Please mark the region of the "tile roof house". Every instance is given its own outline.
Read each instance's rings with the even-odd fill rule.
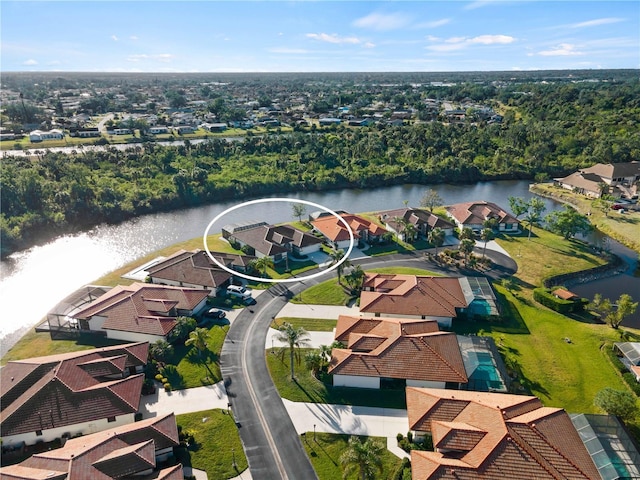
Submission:
[[[632,162],[603,164],[599,163],[587,168],[585,168],[573,173],[566,177],[555,179],[555,183],[566,189],[572,190],[590,197],[599,198],[601,194],[601,185],[605,184],[611,187],[608,192],[615,197],[625,197],[630,199],[637,198],[640,178],[640,162],[634,161]]]
[[[140,373],[146,364],[148,353],[148,343],[142,342],[70,353],[12,361],[0,370],[1,412],[0,429],[3,445],[32,444],[40,440],[47,442],[66,434],[91,433],[133,421],[139,405],[144,375]]]
[[[452,319],[469,306],[474,299],[468,280],[464,277],[439,277],[372,273],[366,273],[360,297],[360,313],[381,317],[413,318],[437,320],[440,327],[451,328]]]
[[[337,322],[335,340],[343,343],[347,348],[333,348],[329,371],[333,376],[333,386],[343,386],[379,389],[384,382],[390,380],[405,380],[406,385],[440,388],[450,387],[457,388],[468,380],[456,335],[451,332],[440,332],[436,321],[431,320],[391,318],[359,317],[340,315]]]
[[[177,316],[193,316],[205,308],[209,290],[138,283],[134,283],[128,286],[117,286],[71,315],[79,324],[80,330],[86,330],[106,332],[106,337],[126,341],[150,341],[165,340],[168,333],[175,327]]]
[[[40,479],[71,480],[75,479],[106,480],[128,478],[134,478],[140,480],[184,480],[184,475],[180,464],[164,468],[157,468],[159,463],[165,461],[173,455],[173,447],[179,445],[179,439],[175,416],[171,413],[160,417],[155,417],[92,434],[67,440],[61,448],[35,454],[21,463],[0,468],[0,477],[9,480],[33,480]]]
[[[344,224],[335,215],[325,215],[316,219],[311,222],[315,230],[321,233],[337,248],[342,249],[348,248],[350,243],[350,237],[349,232]],[[386,229],[362,217],[348,213],[340,213],[340,217],[347,223],[353,232],[354,240],[357,242],[361,241],[369,243],[375,243],[379,242],[387,231]]]
[[[412,480],[451,479],[523,480],[538,479],[560,480],[565,479],[600,479],[599,473],[581,439],[566,412],[559,408],[544,407],[537,397],[506,394],[407,387],[406,392],[409,427],[418,438],[426,434],[431,434],[435,451],[411,451]]]
[[[258,258],[267,256],[271,257],[275,263],[285,260],[291,252],[298,256],[304,256],[320,250],[322,240],[311,234],[287,225],[272,226],[263,222],[256,224],[248,225],[243,228],[235,228],[231,231],[230,226],[223,227],[229,232],[227,238],[231,241],[235,240],[243,246],[246,245],[255,250],[255,254]]]
[[[484,222],[488,220],[493,219],[497,222],[496,227],[500,232],[507,233],[517,233],[519,230],[520,221],[493,202],[477,201],[456,204],[445,207],[447,213],[455,222],[459,229],[470,228],[478,232],[484,228]]]
[[[395,232],[401,232],[403,227],[397,219],[401,219],[413,225],[422,236],[426,236],[434,228],[441,228],[447,236],[453,235],[454,224],[437,216],[423,209],[407,208],[398,209],[379,212],[378,217],[385,225],[388,230]]]
[[[188,251],[181,250],[147,269],[151,283],[186,287],[207,289],[214,297],[218,291],[223,290],[230,282],[232,275],[215,264],[205,251],[201,250]],[[229,264],[233,265],[233,261],[223,261],[223,254],[212,253],[216,259],[229,268]]]

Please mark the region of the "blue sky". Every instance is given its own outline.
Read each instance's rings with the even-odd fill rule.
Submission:
[[[190,1],[2,1],[0,5],[0,70],[7,71],[223,72],[420,71],[441,71],[640,68],[640,4],[637,0],[621,1],[515,1],[501,0],[457,1],[397,1],[383,2],[361,1]]]

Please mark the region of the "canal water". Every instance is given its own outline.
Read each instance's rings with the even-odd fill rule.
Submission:
[[[80,234],[62,236],[51,242],[13,255],[1,263],[0,297],[3,301],[3,314],[0,318],[0,354],[4,354],[17,339],[41,320],[56,303],[78,288],[137,258],[174,243],[202,236],[209,223],[219,214],[240,202],[234,201],[222,201],[218,203],[176,211],[148,215],[115,225],[102,225]],[[430,188],[437,190],[445,204],[479,200],[492,201],[508,210],[508,196],[531,198],[528,181],[499,181],[464,185],[441,185],[429,186],[412,184],[362,190],[350,189],[289,195],[288,197],[320,204],[332,210],[344,210],[355,213],[375,211],[402,207],[406,201],[409,206],[418,206],[423,195]],[[218,232],[224,224],[255,220],[277,223],[293,220],[290,205],[282,202],[257,203],[224,216],[210,232]],[[558,203],[544,198],[548,211],[559,207]]]

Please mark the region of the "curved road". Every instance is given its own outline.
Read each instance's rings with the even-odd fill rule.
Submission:
[[[291,284],[275,284],[256,299],[256,304],[246,308],[238,316],[231,326],[222,349],[220,361],[225,387],[244,447],[252,477],[258,479],[308,480],[318,478],[305,452],[296,430],[272,381],[265,360],[265,339],[272,320],[284,306],[291,296],[331,277],[335,271],[324,276]],[[419,253],[353,259],[351,263],[373,268],[392,265],[426,268],[452,274],[460,272],[442,270],[428,261]],[[511,275],[517,270],[516,262],[501,253],[487,250],[487,256],[493,260],[494,268],[485,274],[494,279]]]

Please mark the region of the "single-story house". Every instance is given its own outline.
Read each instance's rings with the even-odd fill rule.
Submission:
[[[149,128],[148,132],[155,135],[160,134],[166,134],[170,133],[168,127],[163,125],[157,125]]]
[[[168,334],[176,325],[178,316],[194,316],[205,308],[209,293],[207,289],[188,288],[140,283],[134,283],[127,286],[116,286],[86,306],[71,314],[71,318],[77,319],[80,330],[104,332],[108,338],[129,341],[143,341],[154,342],[158,340],[166,340]]]
[[[174,126],[173,129],[177,134],[182,135],[187,134],[191,134],[195,133],[196,129],[195,127],[188,125],[180,125],[178,126]]]
[[[465,277],[442,277],[373,273],[366,273],[360,297],[360,310],[362,314],[380,317],[413,318],[431,320],[436,320],[441,328],[451,328],[452,320],[467,308],[473,301],[475,297]]]
[[[226,130],[227,128],[227,124],[225,123],[206,123],[202,125],[201,126],[201,127],[211,132],[222,132]]]
[[[329,214],[319,217],[311,222],[315,230],[321,233],[335,248],[342,249],[348,248],[350,243],[350,236],[346,226],[335,215]],[[339,213],[340,217],[348,224],[352,231],[356,242],[364,242],[372,244],[380,242],[387,230],[383,227],[362,217],[348,213]]]
[[[311,234],[287,225],[269,225],[264,222],[244,224],[240,226],[225,226],[222,233],[227,232],[229,240],[238,242],[242,246],[247,245],[254,250],[257,257],[269,256],[277,263],[286,259],[290,252],[301,257],[319,251],[323,241]]]
[[[1,405],[0,433],[3,447],[25,444],[30,445],[40,441],[48,442],[65,435],[72,436],[92,433],[132,422],[139,406],[144,376],[142,372],[147,362],[149,344],[145,342],[135,343],[49,356],[12,361],[0,369]]]
[[[89,127],[79,128],[81,127],[75,128],[73,127],[69,129],[69,135],[72,137],[86,138],[95,137],[100,137],[101,133],[97,127]]]
[[[430,433],[435,451],[411,450],[412,479],[417,480],[448,479],[455,480],[464,478],[524,480],[535,479],[572,479],[595,480],[601,477],[587,449],[583,443],[568,414],[562,409],[543,406],[538,398],[531,396],[468,391],[407,387],[406,396],[409,427],[416,439]]]
[[[337,118],[330,117],[327,117],[323,118],[319,118],[318,122],[320,126],[325,126],[338,125],[341,123],[341,119]]]
[[[204,250],[188,251],[181,250],[147,269],[149,279],[151,283],[184,287],[207,289],[212,296],[216,296],[218,292],[223,291],[230,283],[232,275],[215,264]]]
[[[419,319],[363,317],[339,315],[334,338],[344,344],[347,348],[333,348],[329,371],[333,376],[333,386],[343,386],[380,389],[390,382],[396,387],[401,380],[403,385],[439,388],[458,388],[468,380],[456,335],[451,332],[440,332],[436,321]]]
[[[400,232],[404,229],[399,220],[401,220],[413,225],[418,233],[424,237],[426,237],[430,231],[436,228],[441,228],[444,232],[445,236],[452,236],[455,228],[454,224],[424,209],[406,208],[397,209],[378,212],[378,217],[384,224],[387,229],[396,233]]]
[[[162,480],[183,480],[184,476],[181,464],[161,468],[157,468],[159,463],[164,462],[173,456],[173,448],[179,445],[179,438],[175,415],[171,413],[96,433],[75,438],[65,438],[61,448],[35,454],[21,463],[0,468],[0,477],[7,480],[25,480],[46,479],[50,480],[85,479],[97,480],[131,478]]]
[[[31,131],[29,134],[29,138],[31,142],[38,142],[46,140],[59,139],[63,139],[64,135],[63,131],[58,129],[52,129],[47,131],[37,130]]]
[[[464,228],[470,228],[475,231],[481,231],[484,227],[485,222],[492,219],[496,221],[496,228],[503,233],[515,233],[519,232],[520,221],[500,207],[494,203],[485,201],[476,201],[456,204],[445,207],[448,216],[452,218],[460,230]]]
[[[621,342],[614,344],[614,351],[616,351],[622,362],[630,372],[634,374],[636,381],[640,382],[640,342]]]
[[[636,161],[631,162],[602,164],[600,163],[573,173],[566,177],[555,179],[555,183],[566,189],[574,191],[593,198],[599,198],[602,192],[601,186],[605,184],[610,187],[607,193],[616,197],[623,197],[631,199],[637,198],[640,178],[640,162]]]
[[[352,119],[348,120],[348,124],[349,126],[362,127],[373,125],[374,121],[373,119],[369,118],[366,118],[362,119]]]
[[[564,300],[575,301],[582,299],[579,295],[566,289],[562,287],[559,287],[554,290],[553,289],[552,295],[553,295],[557,298]]]

